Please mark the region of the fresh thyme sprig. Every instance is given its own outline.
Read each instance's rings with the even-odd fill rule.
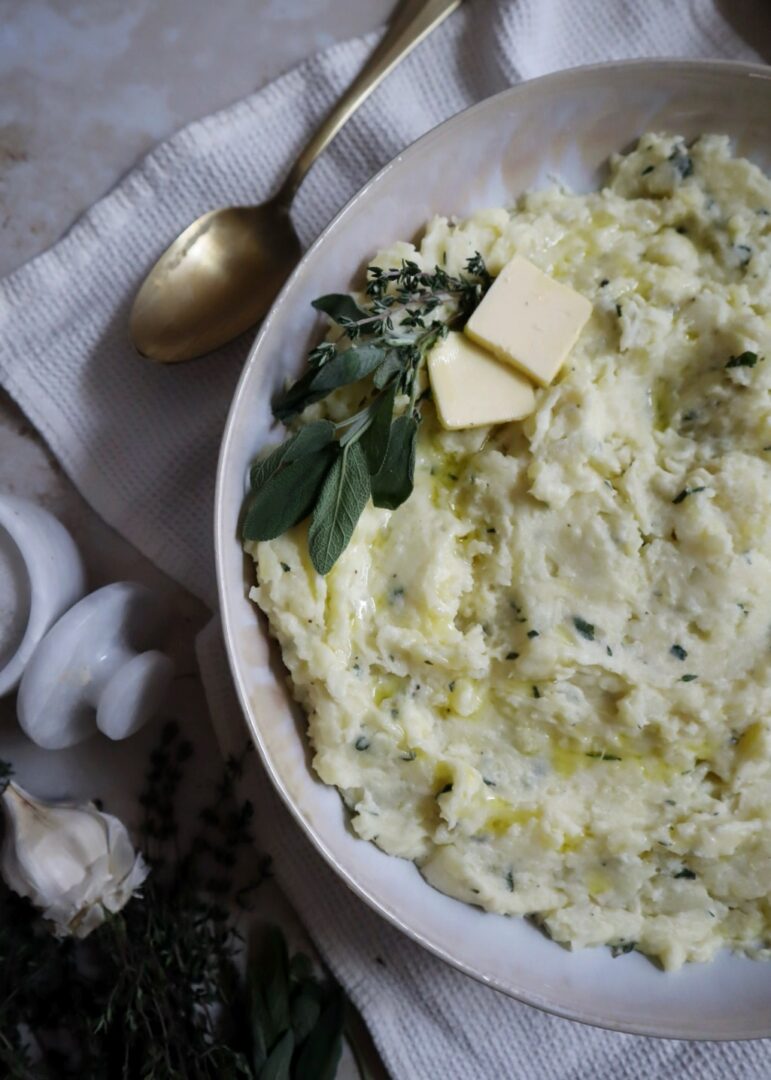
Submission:
[[[396,510],[412,493],[418,427],[421,419],[418,400],[419,374],[428,351],[453,328],[462,327],[493,282],[479,253],[468,259],[464,274],[454,277],[438,266],[430,274],[408,259],[397,268],[368,267],[364,300],[345,294],[329,294],[312,303],[343,331],[343,345],[326,340],[310,351],[307,372],[273,403],[273,413],[285,423],[338,389],[369,378],[370,386],[361,409],[339,421],[317,420],[305,425],[266,458],[257,462],[250,471],[251,495],[243,523],[243,538],[252,541],[271,540],[311,515],[308,540],[311,563],[320,574],[327,574],[349,542],[360,515],[371,496],[375,506]],[[397,395],[408,395],[407,409],[394,416]]]

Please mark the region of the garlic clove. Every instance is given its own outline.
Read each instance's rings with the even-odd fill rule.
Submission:
[[[11,781],[1,797],[7,825],[0,861],[0,873],[10,888],[28,899],[52,922],[56,933],[84,937],[103,921],[106,913],[120,911],[146,878],[149,871],[140,855],[136,854],[124,825],[116,818],[100,811],[93,805],[52,804],[35,798]]]

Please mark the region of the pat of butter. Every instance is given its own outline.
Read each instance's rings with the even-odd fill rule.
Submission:
[[[474,341],[491,351],[495,356],[519,369],[540,385],[547,386],[552,382],[592,313],[591,302],[569,287],[554,280],[521,256],[514,256],[504,267],[466,325],[465,332]]]
[[[534,410],[535,401],[532,384],[458,332],[451,332],[432,349],[428,357],[428,370],[435,403],[441,424],[448,429],[460,429],[507,422],[521,419]]]

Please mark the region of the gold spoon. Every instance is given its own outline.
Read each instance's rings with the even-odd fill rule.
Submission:
[[[394,68],[425,36],[458,6],[462,0],[404,0],[401,9],[359,75],[305,146],[275,197],[258,206],[222,208],[204,214],[178,236],[153,266],[135,298],[130,317],[130,336],[140,355],[160,363],[174,363],[202,356],[231,340],[262,318],[301,256],[301,247],[289,217],[289,204],[313,163],[356,109]]]

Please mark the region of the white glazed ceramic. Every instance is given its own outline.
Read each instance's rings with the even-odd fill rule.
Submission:
[[[173,677],[173,661],[153,648],[165,630],[166,616],[155,595],[143,585],[126,582],[109,585],[87,596],[58,620],[39,644],[25,670],[19,690],[17,705],[19,724],[31,740],[45,749],[59,749],[77,744],[100,730],[113,740],[125,739],[136,732],[159,710]]]
[[[771,965],[725,954],[708,966],[693,965],[666,976],[638,953],[613,959],[605,948],[569,953],[545,938],[527,922],[486,913],[444,896],[425,883],[413,864],[389,856],[351,834],[338,793],[320,783],[310,769],[302,716],[291,706],[276,648],[269,643],[265,622],[246,598],[252,575],[236,537],[249,462],[269,436],[271,397],[286,375],[299,372],[307,348],[323,330],[309,303],[317,295],[359,285],[361,269],[376,250],[396,240],[416,236],[434,213],[466,215],[478,208],[510,204],[517,194],[556,175],[579,191],[600,185],[609,153],[630,147],[647,130],[665,130],[691,137],[707,131],[732,135],[737,151],[771,168],[771,69],[736,64],[674,61],[603,65],[555,74],[514,88],[484,102],[433,130],[393,161],[350,202],[308,252],[263,325],[252,350],[232,406],[220,459],[216,513],[217,566],[222,616],[232,669],[247,722],[274,783],[303,829],[340,876],[375,909],[416,940],[462,970],[523,1001],[573,1019],[630,1032],[703,1039],[749,1038],[771,1035]]]
[[[7,602],[10,609],[0,612],[0,697],[15,689],[29,660],[42,637],[57,618],[82,596],[86,587],[85,571],[80,555],[70,534],[52,514],[31,502],[15,496],[0,494],[0,573],[8,590]]]

